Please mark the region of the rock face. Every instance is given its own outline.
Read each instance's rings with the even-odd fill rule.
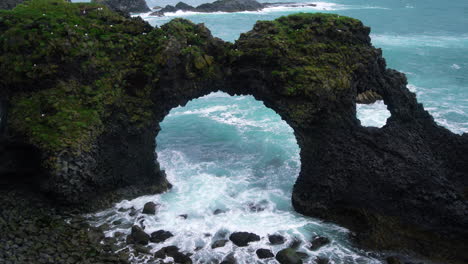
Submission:
[[[104,200],[165,191],[170,186],[155,160],[155,139],[160,129],[159,124],[170,110],[191,100],[218,90],[233,94],[250,94],[277,112],[293,129],[301,151],[301,171],[293,190],[292,203],[297,212],[339,223],[357,232],[356,241],[364,246],[380,249],[411,249],[423,255],[443,262],[462,263],[468,258],[468,208],[466,187],[468,183],[468,134],[456,135],[437,125],[406,87],[406,79],[403,74],[387,68],[380,50],[371,45],[368,29],[358,20],[330,14],[299,14],[257,23],[251,31],[243,34],[234,45],[212,37],[207,28],[182,19],[175,19],[159,28],[153,28],[139,18],[127,18],[95,5],[66,3],[58,0],[44,2],[42,7],[33,7],[2,13],[0,23],[0,97],[6,109],[6,121],[0,139],[0,149],[12,154],[0,158],[0,179],[11,184],[27,183],[55,201],[76,206]],[[362,127],[356,116],[356,97],[371,90],[383,99],[392,115],[383,129]],[[67,5],[76,27],[58,23],[63,5]],[[50,16],[43,16],[44,9]]]
[[[116,11],[120,11],[126,14],[131,13],[142,13],[151,11],[149,7],[147,5],[145,0],[92,0],[92,2],[103,4]]]
[[[164,16],[165,13],[181,11],[208,12],[206,13],[217,12],[230,12],[253,11],[259,11],[265,8],[270,7],[279,6],[296,7],[313,6],[317,6],[314,4],[306,3],[302,4],[294,3],[260,3],[255,0],[219,0],[212,3],[207,3],[194,7],[182,2],[180,2],[174,6],[168,5],[160,10],[152,13],[151,15],[160,16]]]
[[[18,5],[19,4],[25,1],[23,0],[2,0],[0,3],[0,9],[8,9],[6,10],[12,9]]]

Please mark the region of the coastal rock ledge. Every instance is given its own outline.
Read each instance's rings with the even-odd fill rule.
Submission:
[[[270,21],[260,21],[233,44],[214,38],[205,26],[177,18],[155,29],[141,19],[124,17],[99,4],[69,3],[62,0],[32,0],[9,11],[0,11],[0,112],[2,116],[0,126],[0,186],[27,186],[34,191],[47,195],[50,200],[69,206],[88,206],[93,203],[168,190],[170,186],[157,162],[155,139],[160,129],[159,124],[171,109],[215,91],[253,96],[278,113],[293,129],[301,151],[301,171],[293,190],[292,204],[299,213],[332,221],[349,228],[356,234],[355,239],[361,246],[377,249],[412,251],[431,259],[449,263],[466,263],[468,259],[468,134],[457,135],[438,125],[407,88],[404,74],[387,68],[381,50],[372,47],[369,35],[370,29],[356,19],[330,14],[297,14]],[[382,98],[391,114],[383,128],[362,127],[356,116],[356,97],[369,91]]]

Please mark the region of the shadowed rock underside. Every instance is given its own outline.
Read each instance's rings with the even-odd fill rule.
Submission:
[[[214,38],[203,24],[196,25],[184,19],[175,19],[159,28],[153,28],[139,18],[125,18],[97,4],[73,4],[58,0],[33,0],[10,11],[0,11],[0,95],[2,103],[0,182],[27,182],[55,200],[68,205],[80,205],[106,197],[112,200],[144,193],[165,191],[170,187],[156,160],[155,139],[160,129],[158,125],[171,109],[214,91],[222,91],[232,94],[252,95],[281,116],[293,129],[301,150],[301,171],[293,190],[292,203],[298,212],[336,222],[355,231],[357,242],[369,248],[411,250],[433,259],[461,263],[467,260],[468,217],[467,213],[468,135],[456,135],[438,125],[406,87],[406,79],[403,74],[387,68],[380,50],[370,45],[369,30],[359,20],[330,14],[298,14],[280,18],[274,21],[258,21],[251,32],[245,33],[233,44]],[[362,93],[383,99],[392,115],[382,129],[362,127],[356,117],[356,100]]]

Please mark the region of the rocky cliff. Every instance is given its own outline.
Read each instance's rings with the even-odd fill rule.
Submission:
[[[294,187],[292,201],[295,209],[300,213],[339,223],[357,232],[356,241],[365,246],[380,249],[411,250],[433,259],[453,263],[464,263],[467,258],[468,206],[467,198],[468,172],[468,135],[456,135],[438,125],[406,87],[405,75],[387,68],[380,49],[372,47],[369,36],[370,29],[355,19],[329,14],[297,14],[271,21],[260,21],[233,45],[213,37],[207,28],[182,19],[175,19],[159,28],[153,28],[139,18],[125,18],[98,4],[72,4],[59,0],[36,0],[11,11],[0,11],[0,95],[5,114],[4,127],[1,137],[0,180],[11,185],[20,182],[28,184],[53,199],[69,206],[78,206],[107,197],[115,199],[143,193],[164,191],[170,186],[158,165],[154,150],[160,122],[173,107],[186,104],[189,100],[220,90],[232,94],[250,94],[277,112],[294,130],[301,152],[301,172]],[[362,127],[356,116],[356,102],[361,94],[372,94],[374,99],[382,97],[392,115],[383,129]]]
[[[168,5],[153,13],[150,15],[159,16],[164,16],[165,13],[181,11],[204,12],[204,13],[219,12],[231,12],[254,11],[259,11],[265,8],[269,7],[280,6],[293,7],[316,6],[315,4],[311,3],[293,3],[289,2],[277,3],[261,3],[255,0],[218,0],[214,2],[202,4],[196,7],[191,6],[183,2],[179,2],[174,6]]]
[[[19,4],[25,1],[23,0],[2,0],[0,3],[0,9],[5,9],[7,10],[12,9],[18,5]]]

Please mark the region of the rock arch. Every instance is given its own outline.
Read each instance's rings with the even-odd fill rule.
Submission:
[[[153,28],[138,18],[128,19],[93,4],[58,3],[46,7],[53,9],[65,5],[80,23],[74,27],[42,15],[46,11],[29,12],[27,4],[12,11],[0,23],[2,62],[0,87],[2,99],[8,101],[8,119],[0,148],[14,154],[1,159],[2,177],[12,182],[32,174],[31,181],[54,199],[69,205],[127,197],[146,192],[164,191],[170,186],[155,160],[154,151],[158,124],[172,108],[214,91],[252,95],[279,114],[294,130],[301,152],[301,171],[293,191],[292,203],[297,212],[337,222],[359,232],[358,240],[367,247],[390,249],[412,249],[431,258],[458,261],[467,258],[468,204],[466,190],[468,175],[468,135],[456,135],[438,125],[406,87],[406,77],[399,72],[387,69],[380,50],[370,45],[369,29],[357,20],[336,15],[316,14],[298,14],[271,21],[259,21],[250,32],[243,34],[234,45],[212,37],[208,29],[185,20],[176,19],[160,28]],[[392,115],[382,129],[361,127],[356,117],[356,95],[372,90],[382,97]],[[38,159],[24,160],[14,147],[26,145],[40,154]],[[31,16],[32,23],[25,26],[24,16]],[[33,39],[28,28],[36,28]],[[32,56],[21,57],[26,49]]]

